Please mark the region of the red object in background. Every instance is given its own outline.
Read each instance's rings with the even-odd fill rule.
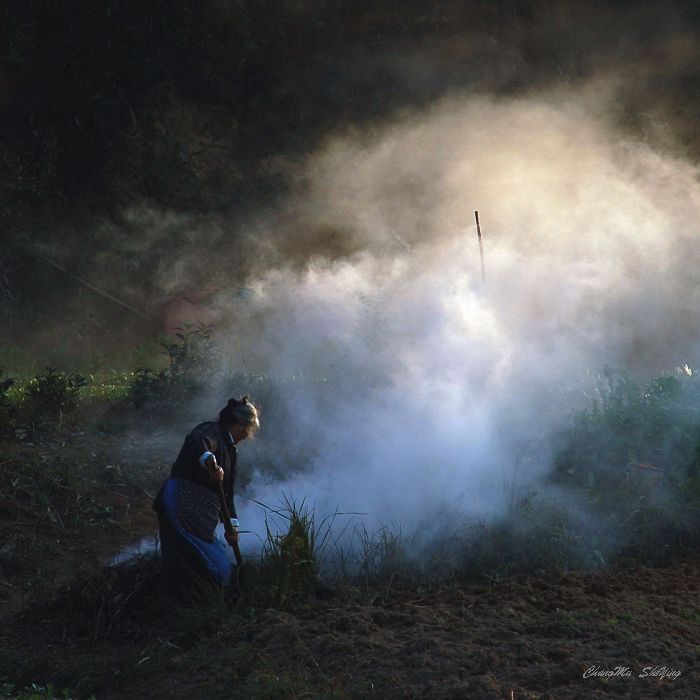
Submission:
[[[213,324],[216,314],[213,304],[213,299],[222,287],[210,287],[205,289],[188,291],[180,295],[164,299],[160,305],[161,331],[173,337],[177,330],[185,324]]]

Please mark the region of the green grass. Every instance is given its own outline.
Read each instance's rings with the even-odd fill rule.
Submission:
[[[242,602],[245,610],[272,607],[280,609],[291,609],[308,601],[322,588],[321,573],[333,551],[333,532],[338,514],[318,521],[314,511],[305,501],[297,502],[291,497],[284,497],[279,507],[262,506],[266,509],[266,532],[259,559],[252,565],[246,565],[245,592]]]

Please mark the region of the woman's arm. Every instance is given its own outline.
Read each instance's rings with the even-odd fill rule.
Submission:
[[[173,466],[172,476],[188,478],[202,484],[211,484],[211,475],[218,472],[216,457],[211,456],[216,454],[219,447],[219,443],[209,425],[205,423],[198,426],[186,436],[179,454]]]
[[[218,447],[217,441],[212,436],[204,435],[199,442],[198,452],[201,451],[198,458],[199,466],[206,471],[213,480],[223,481],[224,475],[224,471],[218,463],[215,454]]]

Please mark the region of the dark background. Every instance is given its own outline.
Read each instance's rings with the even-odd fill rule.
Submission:
[[[162,296],[150,273],[162,253],[163,239],[151,247],[134,244],[144,234],[141,222],[127,214],[136,207],[183,217],[167,236],[167,247],[181,257],[190,254],[196,229],[197,257],[214,258],[223,242],[234,249],[242,224],[260,210],[272,208],[287,194],[287,181],[274,164],[275,157],[301,160],[328,135],[349,127],[371,127],[401,108],[419,108],[454,90],[498,96],[525,94],[557,86],[573,91],[593,78],[615,82],[617,93],[612,118],[635,138],[695,160],[700,153],[696,122],[700,103],[698,47],[699,2],[581,2],[565,1],[440,2],[340,0],[283,2],[271,0],[34,0],[3,2],[0,19],[0,309],[6,333],[2,346],[27,347],[33,352],[56,342],[37,328],[59,327],[67,355],[152,337],[160,330]],[[292,256],[339,255],[337,241],[310,231],[308,244]],[[242,248],[222,275],[243,286],[253,265]],[[89,280],[142,312],[137,315],[80,286],[75,277]],[[37,257],[38,252],[61,266],[65,273]]]

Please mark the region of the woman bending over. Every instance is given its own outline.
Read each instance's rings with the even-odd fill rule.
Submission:
[[[228,510],[234,526],[232,534],[226,534],[226,540],[231,546],[238,541],[238,523],[234,501],[234,487],[236,474],[237,446],[241,441],[253,436],[260,427],[257,408],[244,396],[241,400],[231,399],[220,412],[218,421],[201,423],[188,434],[172,468],[171,474],[158,493],[153,506],[158,515],[162,560],[162,573],[165,586],[178,593],[195,592],[191,586],[204,582],[225,585],[230,584],[232,568],[223,545],[215,536],[216,525],[225,517],[220,507],[219,484],[222,483]]]

